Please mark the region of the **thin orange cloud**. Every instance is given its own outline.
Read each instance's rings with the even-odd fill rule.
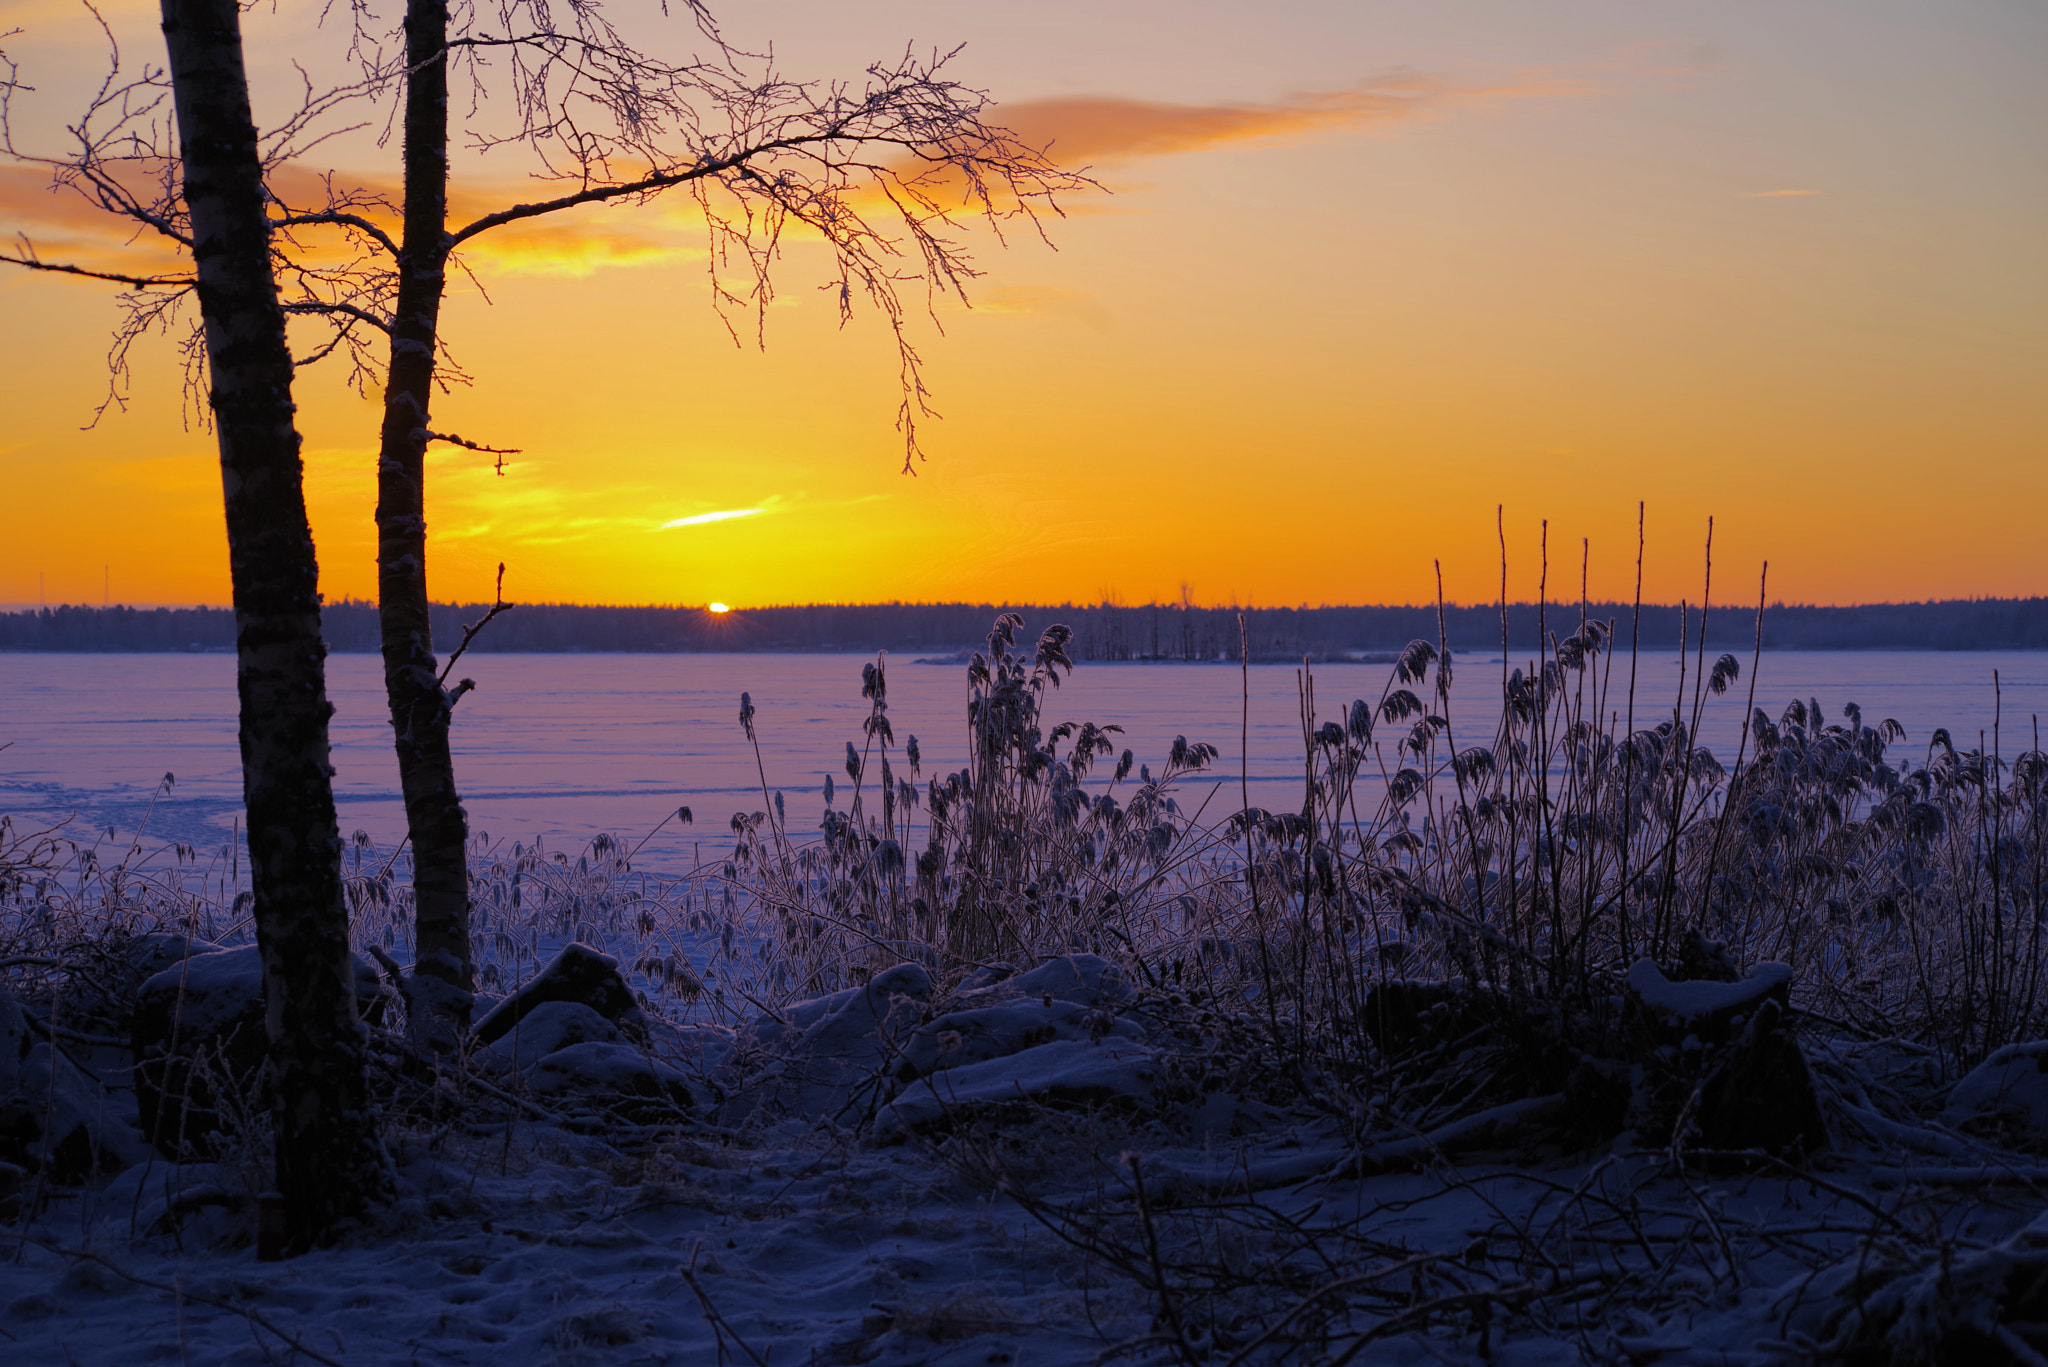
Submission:
[[[671,213],[644,210],[627,215],[597,209],[499,230],[476,240],[464,254],[472,263],[492,273],[583,276],[603,267],[656,264],[702,255],[702,229],[686,233]],[[180,254],[153,232],[106,212],[71,188],[52,188],[49,171],[37,166],[0,165],[0,239],[24,234],[44,259],[99,269],[136,272],[178,270]],[[451,191],[451,222],[461,223],[535,196],[530,181],[458,181]],[[316,211],[328,203],[329,187],[321,171],[296,162],[275,169],[268,180],[282,207],[295,212]],[[335,173],[333,191],[358,198],[354,211],[396,237],[401,227],[396,213],[365,199],[376,195],[393,204],[400,198],[396,183],[349,173]],[[333,229],[299,229],[300,253],[313,261],[338,261],[345,253]]]
[[[1584,78],[1540,75],[1492,86],[1461,86],[1410,72],[1397,72],[1343,90],[1304,93],[1273,104],[1177,104],[1108,96],[1061,97],[998,106],[993,117],[1029,144],[1047,149],[1054,158],[1069,165],[1090,160],[1122,160],[1183,153],[1236,142],[1274,139],[1416,118],[1453,104],[1589,93],[1600,87]]]
[[[1494,85],[1461,85],[1411,72],[1394,72],[1339,91],[1308,92],[1272,103],[1178,104],[1104,95],[1051,98],[999,106],[994,119],[1068,168],[1180,154],[1237,143],[1283,139],[1410,120],[1478,102],[1587,93],[1600,87],[1586,77],[1533,73]],[[494,231],[475,240],[464,253],[488,273],[582,276],[604,268],[662,264],[703,255],[702,232],[693,208],[679,199],[675,208],[571,211],[556,218]],[[51,191],[47,171],[30,166],[0,166],[0,233],[28,232],[47,255],[101,268],[163,269],[172,255],[156,242],[136,242],[132,225],[104,213],[72,190]],[[458,224],[537,195],[534,181],[458,177],[451,183],[450,218]],[[273,171],[270,184],[282,203],[294,210],[316,209],[327,201],[328,187],[321,172],[298,162]],[[400,187],[385,177],[336,172],[334,188],[396,204]],[[1035,313],[1073,302],[1022,298],[991,301],[995,312]],[[396,235],[396,215],[372,203],[356,211]],[[306,249],[324,258],[335,246],[316,230],[300,234]]]
[[[38,166],[0,164],[0,240],[6,240],[9,251],[19,250],[19,236],[26,236],[45,259],[58,260],[90,268],[153,273],[177,268],[178,258],[170,244],[146,227],[105,212],[71,187],[52,187],[50,172]]]
[[[94,226],[105,222],[107,216],[72,191],[53,189],[48,172],[34,165],[0,165],[0,212],[11,222],[63,228]]]
[[[1020,317],[1065,316],[1100,328],[1107,320],[1105,312],[1094,295],[1084,291],[1054,286],[1030,284],[995,285],[975,293],[974,308],[981,313]]]

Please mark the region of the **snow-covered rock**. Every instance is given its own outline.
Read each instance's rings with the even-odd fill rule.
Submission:
[[[233,1025],[252,1009],[260,1025],[263,1000],[262,964],[258,947],[252,944],[221,950],[211,950],[180,959],[143,982],[137,993],[135,1028],[139,1034],[147,1029],[153,1038],[168,1039],[173,1029],[182,1036],[195,1038],[214,1034]],[[358,1004],[364,1008],[380,999],[382,984],[376,969],[359,956],[350,955]],[[153,1019],[144,1023],[145,1012]]]
[[[131,1027],[135,1088],[144,1132],[170,1157],[205,1148],[205,1136],[221,1124],[213,1086],[245,1087],[261,1067],[267,1051],[262,963],[257,945],[191,955],[145,981],[136,995]],[[358,1009],[369,1011],[381,998],[381,981],[374,967],[351,955]]]
[[[148,1152],[126,1109],[97,1080],[46,1041],[38,1041],[17,1061],[11,1090],[0,1095],[0,1159],[33,1170],[47,1169],[59,1182],[76,1182],[101,1172],[118,1171],[144,1159]]]
[[[885,1137],[949,1122],[964,1114],[1025,1103],[1064,1106],[1085,1106],[1142,1099],[1151,1095],[1159,1061],[1155,1051],[1126,1039],[1113,1039],[1097,1043],[1070,1040],[1044,1044],[1016,1054],[944,1070],[911,1084],[876,1116],[876,1133]]]
[[[728,1121],[781,1113],[858,1125],[907,1083],[1028,1055],[1014,1075],[1034,1077],[1072,1062],[1069,1054],[1047,1048],[1111,1041],[1128,1049],[1139,1046],[1146,1034],[1138,1023],[1117,1017],[1115,1008],[1135,995],[1118,968],[1093,954],[1055,957],[1020,975],[1007,965],[994,965],[976,974],[952,1000],[960,1009],[926,1020],[934,984],[922,966],[906,963],[877,975],[865,985],[801,1003],[756,1021],[737,1037],[727,1078],[735,1083]],[[1136,1076],[1126,1069],[1117,1075],[1127,1084]],[[1075,1083],[1076,1095],[1094,1085]]]
[[[580,942],[571,942],[539,974],[498,1003],[478,1020],[473,1030],[478,1043],[488,1045],[508,1033],[530,1013],[547,1002],[579,1002],[632,1035],[644,1033],[645,1017],[615,958]]]
[[[1678,1120],[1689,1117],[1685,1144],[1708,1150],[1812,1153],[1828,1147],[1829,1135],[1810,1068],[1785,1022],[1793,970],[1782,962],[1761,963],[1740,981],[1696,980],[1673,982],[1647,958],[1631,967],[1627,980],[1637,1019],[1635,1084],[1631,1112],[1639,1141],[1654,1147],[1669,1143]]]
[[[2048,1041],[2030,1041],[2001,1047],[1957,1083],[1941,1116],[1948,1126],[2037,1150],[2048,1148]]]
[[[1743,1018],[1765,999],[1774,999],[1782,1007],[1789,1005],[1790,966],[1780,962],[1760,963],[1747,977],[1735,982],[1704,980],[1673,982],[1651,961],[1643,958],[1631,967],[1627,977],[1628,987],[1645,1010],[1668,1027],[1698,1034],[1703,1028],[1741,1029]]]
[[[244,1211],[253,1205],[253,1196],[243,1176],[230,1167],[212,1163],[167,1163],[161,1160],[138,1163],[113,1178],[94,1198],[94,1208],[123,1228],[132,1227],[136,1234],[145,1236],[173,1232],[187,1216],[205,1209]]]
[[[574,1045],[589,1043],[617,1043],[621,1033],[610,1021],[582,1002],[550,1001],[536,1006],[512,1029],[472,1055],[472,1062],[483,1072],[493,1074],[530,1068],[551,1054]]]
[[[138,1159],[145,1151],[127,1106],[111,1096],[98,1080],[30,1028],[28,1018],[4,986],[0,984],[0,1165],[27,1170],[47,1169],[61,1181],[76,1181],[98,1172],[117,1170]]]
[[[195,937],[161,931],[98,945],[86,970],[73,973],[67,993],[66,1014],[78,1028],[128,1030],[138,989],[150,978],[193,957],[221,951],[221,945]]]
[[[1025,999],[943,1015],[919,1027],[904,1046],[896,1076],[905,1082],[939,1071],[1012,1055],[1057,1041],[1097,1040],[1110,1036],[1141,1042],[1145,1033],[1136,1023],[1093,1008],[1057,999],[1047,1006],[1043,1001]]]
[[[766,1054],[767,1062],[756,1079],[727,1107],[730,1120],[742,1120],[766,1110],[817,1118],[848,1120],[864,1117],[884,1096],[907,1041],[920,1024],[933,987],[930,976],[920,965],[905,963],[875,975],[867,984],[790,1007],[779,1018],[763,1016],[742,1033],[737,1048],[747,1054]]]
[[[663,1099],[688,1108],[694,1101],[686,1079],[677,1071],[657,1062],[639,1047],[622,1043],[592,1041],[574,1044],[546,1055],[527,1071],[528,1082],[534,1092],[544,1095],[562,1093]]]
[[[1056,957],[1025,973],[1006,977],[984,988],[962,994],[963,1001],[974,1002],[1033,997],[1087,1007],[1114,1006],[1127,1001],[1134,993],[1117,966],[1093,954],[1077,953]]]
[[[139,976],[135,985],[187,959],[224,950],[226,946],[202,939],[173,933],[160,932],[143,935],[128,943],[122,950],[123,963]]]

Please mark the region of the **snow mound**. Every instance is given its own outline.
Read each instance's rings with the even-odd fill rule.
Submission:
[[[259,1026],[263,996],[261,957],[254,944],[196,953],[145,979],[137,993],[138,1030],[147,1029],[139,1020],[147,1009],[160,1005],[175,1019],[178,1035],[189,1039],[211,1036],[237,1024],[240,1017],[253,1009]],[[359,956],[350,955],[359,1005],[376,1002],[382,992],[377,970]]]
[[[474,1034],[479,1043],[490,1044],[511,1031],[530,1014],[550,1002],[578,1002],[637,1036],[647,1023],[637,999],[620,970],[617,959],[580,942],[571,942],[538,974],[475,1021]]]
[[[1941,1118],[1957,1129],[1998,1134],[2030,1149],[2048,1148],[2048,1041],[2030,1041],[2006,1046],[1996,1051],[1956,1084]]]
[[[514,1028],[471,1056],[478,1070],[494,1074],[527,1069],[560,1050],[583,1043],[615,1043],[621,1038],[618,1029],[594,1009],[580,1002],[552,1001],[533,1008]]]
[[[67,995],[65,1013],[76,1026],[80,1021],[90,1022],[92,1032],[127,1031],[137,991],[146,980],[192,957],[219,952],[224,945],[176,933],[156,932],[108,943],[89,972],[74,974]]]
[[[686,1106],[691,1098],[684,1075],[653,1060],[636,1047],[616,1042],[591,1041],[571,1045],[547,1055],[531,1067],[527,1078],[533,1092],[544,1095],[563,1092],[619,1094],[642,1097],[666,1097]]]
[[[1056,1041],[1009,1056],[952,1068],[915,1082],[877,1115],[876,1134],[893,1136],[951,1121],[966,1112],[1026,1102],[1074,1106],[1149,1098],[1157,1075],[1158,1055],[1151,1049],[1122,1038],[1100,1042]]]
[[[921,1022],[933,986],[929,975],[921,966],[906,963],[878,974],[866,984],[789,1008],[780,1019],[764,1016],[742,1033],[736,1052],[771,1056],[750,1085],[727,1109],[728,1124],[776,1111],[815,1119],[856,1120],[881,1100],[904,1043]]]
[[[1054,1042],[1093,1041],[1111,1036],[1139,1042],[1145,1034],[1137,1024],[1076,1003],[1057,999],[1052,1003],[1020,1001],[950,1013],[922,1025],[904,1046],[897,1076],[906,1082],[939,1071],[1005,1057]]]
[[[1078,953],[1056,957],[1021,975],[1004,978],[991,985],[963,993],[963,1001],[985,1001],[1031,997],[1089,1007],[1120,1004],[1134,994],[1117,966],[1093,954]]]
[[[148,978],[137,992],[132,1013],[130,1041],[135,1064],[133,1073],[142,1131],[170,1157],[199,1156],[212,1142],[207,1136],[226,1123],[217,1105],[222,1090],[250,1087],[268,1055],[263,968],[257,945],[197,954]],[[374,1020],[382,1001],[382,983],[375,969],[359,957],[350,956],[359,1011]]]
[[[96,1206],[103,1216],[143,1237],[180,1232],[184,1219],[205,1210],[242,1211],[252,1203],[244,1177],[228,1166],[210,1163],[141,1162],[120,1173],[98,1194]],[[241,1232],[231,1227],[225,1233]]]
[[[116,1172],[145,1159],[149,1151],[125,1106],[118,1105],[98,1081],[47,1042],[36,1042],[15,1068],[11,1093],[0,1095],[0,1161],[14,1162],[31,1169],[48,1168],[59,1181],[77,1181],[97,1172]]]

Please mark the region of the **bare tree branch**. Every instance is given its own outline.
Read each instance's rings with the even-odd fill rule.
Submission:
[[[481,453],[503,456],[523,453],[519,448],[496,448],[468,440],[457,435],[428,432],[424,435],[428,441],[440,441]]]
[[[459,659],[495,617],[511,609],[515,605],[504,602],[502,595],[502,588],[505,565],[501,561],[497,570],[494,604],[480,620],[465,626],[462,640],[446,661],[438,680],[444,686]],[[448,697],[447,706],[451,709],[462,695],[476,687],[472,680],[462,679]]]
[[[391,326],[387,320],[356,306],[341,302],[297,301],[283,305],[286,314],[311,315],[332,315],[346,317],[388,333]]]
[[[330,210],[321,212],[293,214],[271,220],[272,228],[282,230],[297,227],[323,225],[349,227],[371,239],[395,260],[399,254],[398,246],[384,231],[371,221],[355,214]]]
[[[196,278],[190,274],[171,275],[139,276],[95,270],[70,264],[45,261],[34,255],[31,248],[26,254],[20,256],[0,251],[0,260],[38,271],[63,274],[123,284],[138,289],[145,289],[174,286],[187,290],[196,284]]]

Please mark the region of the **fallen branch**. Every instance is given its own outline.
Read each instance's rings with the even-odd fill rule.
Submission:
[[[690,1261],[677,1270],[699,1301],[706,1319],[712,1326],[719,1345],[719,1362],[723,1365],[726,1355],[725,1341],[728,1334],[739,1348],[758,1367],[768,1367],[766,1358],[752,1349],[718,1310],[697,1278],[695,1265],[702,1246],[701,1239],[693,1248]]]

